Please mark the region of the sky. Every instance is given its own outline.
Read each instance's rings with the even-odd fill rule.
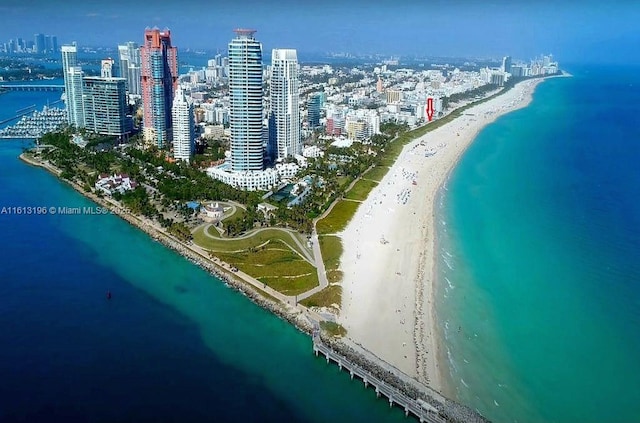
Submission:
[[[296,48],[301,53],[341,52],[431,56],[499,58],[506,55],[521,59],[552,53],[558,61],[583,62],[640,63],[640,31],[636,29],[640,18],[640,1],[616,1],[484,0],[311,0],[201,0],[144,0],[0,0],[0,42],[19,37],[32,40],[35,33],[56,34],[60,44],[75,41],[81,46],[112,46],[129,41],[142,42],[145,27],[171,28],[173,44],[180,48],[226,51],[226,47],[237,27],[257,29],[256,37],[267,51],[273,48]]]

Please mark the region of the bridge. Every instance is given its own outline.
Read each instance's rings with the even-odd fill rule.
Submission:
[[[0,91],[4,90],[9,91],[60,91],[60,92],[64,91],[64,85],[22,85],[6,84],[2,84],[0,87]]]
[[[344,369],[348,370],[352,380],[356,376],[363,381],[365,388],[371,385],[375,390],[377,397],[384,396],[388,399],[390,408],[394,405],[403,408],[406,416],[411,414],[417,418],[421,423],[425,422],[432,423],[446,423],[445,418],[440,415],[437,409],[421,399],[414,399],[407,396],[397,389],[386,382],[376,377],[365,369],[351,362],[343,356],[326,345],[322,341],[318,335],[314,333],[313,340],[313,349],[316,356],[322,354],[326,359],[327,363],[333,361],[339,366],[340,370]]]

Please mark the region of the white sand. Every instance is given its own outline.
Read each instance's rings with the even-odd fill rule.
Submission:
[[[541,79],[521,82],[508,92],[466,111],[464,115],[408,144],[385,177],[358,209],[354,217],[342,234],[344,251],[340,262],[344,273],[342,309],[339,318],[340,323],[348,330],[348,338],[410,376],[438,391],[442,392],[441,371],[438,364],[438,344],[433,306],[434,260],[434,203],[437,192],[464,151],[471,143],[481,129],[501,115],[525,106],[530,102],[532,92]],[[433,156],[425,157],[425,152],[435,152]]]

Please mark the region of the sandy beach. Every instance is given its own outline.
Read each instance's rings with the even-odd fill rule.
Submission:
[[[441,372],[446,365],[438,362],[438,338],[433,305],[435,252],[434,225],[434,204],[438,191],[461,156],[482,128],[500,116],[528,105],[536,86],[544,79],[522,81],[509,91],[491,100],[467,110],[464,115],[406,145],[398,159],[381,182],[360,206],[352,220],[341,234],[344,250],[341,260],[341,267],[344,273],[342,308],[339,319],[352,341],[403,372],[439,392],[443,389]]]

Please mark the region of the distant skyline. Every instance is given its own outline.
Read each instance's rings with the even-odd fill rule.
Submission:
[[[561,62],[625,62],[640,63],[640,54],[636,52],[640,39],[636,26],[640,18],[639,2],[625,1],[610,5],[600,1],[568,2],[471,1],[346,1],[328,0],[301,5],[300,1],[286,0],[276,3],[253,0],[244,0],[241,6],[228,1],[191,2],[164,0],[150,4],[119,0],[104,2],[93,0],[69,0],[56,2],[37,0],[22,3],[0,0],[0,13],[4,17],[0,37],[2,42],[19,37],[31,39],[35,33],[58,34],[59,45],[76,41],[80,45],[114,47],[127,41],[142,43],[145,27],[170,28],[175,45],[180,49],[219,50],[224,53],[236,27],[256,28],[256,37],[268,52],[273,48],[294,48],[303,53],[338,52],[455,57],[498,57],[509,55],[515,58],[527,58],[550,52]]]

